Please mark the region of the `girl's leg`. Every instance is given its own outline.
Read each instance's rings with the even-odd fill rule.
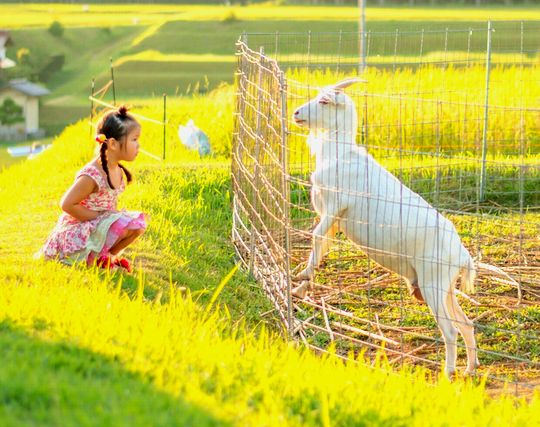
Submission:
[[[141,235],[144,233],[145,229],[135,229],[133,230],[126,230],[121,236],[115,244],[111,247],[109,251],[112,255],[116,256],[124,249],[128,246]]]

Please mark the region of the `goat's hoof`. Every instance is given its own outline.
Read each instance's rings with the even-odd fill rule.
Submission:
[[[476,375],[476,370],[480,365],[477,361],[473,367],[467,367],[467,368],[464,373],[464,376],[467,377],[472,377]]]
[[[455,369],[445,369],[444,373],[446,378],[450,381],[454,381],[457,377],[457,374]]]
[[[300,273],[295,276],[293,280],[298,281],[309,281],[313,279],[313,273],[311,269],[307,268],[303,270]]]
[[[310,284],[309,281],[303,281],[301,284],[292,290],[292,295],[296,297],[301,299],[305,299],[307,294],[308,289]]]

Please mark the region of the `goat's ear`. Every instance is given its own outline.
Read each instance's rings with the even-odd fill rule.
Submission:
[[[330,92],[326,92],[320,96],[318,100],[318,104],[325,105],[329,104],[334,105],[336,104],[336,100],[334,94]]]
[[[346,79],[339,82],[333,85],[332,87],[334,91],[339,92],[353,84],[360,83],[367,83],[367,80],[365,80],[358,78],[349,78],[351,79]]]

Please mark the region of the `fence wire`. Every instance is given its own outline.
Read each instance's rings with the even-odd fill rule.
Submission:
[[[459,332],[465,340],[457,345],[459,371],[468,352],[471,366],[476,348],[480,363],[479,374],[489,376],[488,384],[499,388],[502,381],[513,384],[518,394],[540,385],[540,191],[540,22],[489,22],[484,28],[375,33],[244,34],[238,43],[237,101],[232,169],[234,189],[233,239],[240,258],[261,284],[278,311],[288,332],[313,348],[324,351],[332,342],[340,356],[361,352],[369,359],[384,349],[390,365],[419,364],[439,370],[444,365],[453,370],[455,336]],[[337,81],[358,76],[368,81],[345,89],[354,106],[349,109],[339,93],[326,89],[333,107],[318,103],[299,108]],[[462,272],[470,257],[476,268],[475,295],[451,290]],[[297,127],[292,117],[295,111],[307,121]],[[364,67],[360,58],[361,37],[365,37]],[[305,124],[327,130],[308,133]],[[419,304],[411,294],[426,301]],[[305,273],[316,266],[313,276]],[[398,179],[392,181],[385,169]],[[474,338],[469,332],[474,323]]]

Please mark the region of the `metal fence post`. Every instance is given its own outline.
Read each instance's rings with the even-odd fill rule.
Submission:
[[[447,69],[448,67],[448,29],[447,27],[445,31],[444,50],[444,68]]]
[[[275,34],[275,39],[274,54],[274,58],[277,62],[278,61],[279,43],[279,31],[276,31]]]
[[[115,84],[114,71],[113,60],[111,56],[110,59],[110,68],[112,85],[113,97],[113,103],[116,107],[116,99]]]
[[[166,111],[167,113],[166,103],[167,95],[163,93],[163,160],[165,160],[166,156],[166,134],[167,118]]]
[[[232,144],[231,167],[231,179],[233,192],[232,207],[233,212],[232,225],[232,232],[231,236],[235,246],[236,255],[238,259],[245,263],[244,257],[238,247],[237,240],[237,234],[241,235],[241,228],[238,223],[241,223],[239,209],[239,186],[240,164],[242,156],[241,149],[242,132],[241,132],[244,114],[244,100],[245,76],[244,53],[241,45],[245,36],[243,33],[236,44],[236,54],[238,58],[237,67],[235,77],[236,99],[237,103],[234,115],[234,128]],[[239,240],[242,240],[240,236]]]
[[[255,253],[256,228],[254,223],[255,216],[258,214],[257,209],[258,203],[257,203],[259,183],[260,181],[260,153],[261,127],[262,92],[261,88],[262,84],[262,73],[263,69],[262,65],[264,56],[264,48],[261,46],[259,51],[260,55],[258,66],[258,82],[257,89],[258,93],[257,104],[257,112],[255,141],[254,154],[255,159],[254,170],[254,174],[252,206],[255,211],[255,214],[251,221],[250,250],[250,259],[249,270],[250,274],[254,275]]]
[[[90,108],[90,140],[92,140],[95,132],[93,127],[94,105],[94,101],[93,101],[95,89],[95,79],[93,78],[91,82],[91,87]]]
[[[396,68],[397,57],[399,34],[399,29],[396,29],[395,33],[394,46],[394,50],[393,55],[394,53],[393,62],[393,71],[395,74]]]
[[[489,105],[489,90],[490,80],[491,58],[492,32],[492,22],[488,21],[486,66],[485,89],[485,100],[484,111],[483,130],[482,153],[482,158],[480,182],[479,195],[479,200],[483,201],[485,197],[486,175],[487,149],[488,127]]]
[[[306,69],[309,73],[310,68],[311,56],[311,39],[312,35],[311,31],[308,31],[307,49],[306,68]]]
[[[473,29],[469,27],[469,30],[467,40],[467,67],[470,67],[470,60],[471,44],[471,40],[473,33]]]
[[[358,5],[360,10],[359,29],[359,51],[360,61],[359,74],[362,74],[364,72],[366,65],[366,41],[365,37],[366,29],[365,13],[366,5],[366,0],[358,0]]]
[[[287,108],[287,91],[286,80],[283,71],[280,70],[279,77],[281,100],[281,138],[282,160],[282,188],[284,220],[285,256],[284,258],[285,278],[287,290],[287,317],[289,336],[292,337],[292,333],[294,329],[292,310],[292,298],[290,262],[291,247],[290,246],[290,193],[288,173],[289,173],[288,150]]]

